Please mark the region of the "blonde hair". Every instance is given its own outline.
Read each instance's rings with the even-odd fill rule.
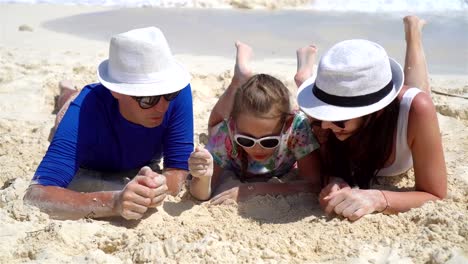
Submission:
[[[258,74],[253,76],[243,85],[238,89],[235,95],[233,106],[231,113],[231,117],[235,121],[240,114],[248,113],[260,118],[273,118],[279,116],[283,122],[287,115],[291,113],[290,93],[284,84],[279,80],[272,76],[265,74]]]

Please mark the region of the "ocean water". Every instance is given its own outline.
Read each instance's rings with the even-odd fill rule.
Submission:
[[[35,4],[39,3],[105,5],[116,7],[105,11],[81,14],[47,21],[41,25],[50,30],[104,42],[108,42],[112,35],[136,28],[150,26],[156,26],[162,29],[166,36],[173,52],[177,54],[183,53],[197,55],[221,56],[231,58],[235,56],[234,41],[241,40],[254,48],[255,59],[295,58],[295,49],[313,43],[319,48],[318,57],[335,43],[346,39],[359,38],[372,40],[383,46],[391,57],[404,64],[405,43],[402,18],[409,14],[415,14],[429,21],[423,31],[423,41],[430,74],[457,74],[468,75],[468,0],[314,0],[305,8],[278,8],[274,10],[262,9],[214,8],[194,8],[189,6],[203,1],[213,3],[212,7],[221,7],[232,1],[277,2],[292,2],[283,0],[272,1],[254,0],[168,0],[151,1],[97,0],[75,1],[43,0],[0,0],[0,3],[10,2]],[[140,8],[143,4],[168,8]],[[176,6],[183,6],[187,8],[172,8]]]
[[[398,12],[402,11],[409,12],[435,12],[458,11],[468,11],[468,0],[311,0],[308,4],[302,5],[299,7],[313,10],[322,11],[348,11],[371,12]],[[252,1],[258,7],[267,6],[274,4],[275,7],[280,9],[298,5],[303,1],[297,0],[296,2],[292,1],[276,0],[266,1],[252,0],[73,0],[69,1],[55,0],[0,0],[0,3],[27,3],[36,4],[40,3],[61,4],[96,5],[101,6],[114,6],[137,7],[147,6],[160,7],[190,7],[188,8],[198,7],[225,8],[230,7],[230,3],[241,5],[251,4]]]

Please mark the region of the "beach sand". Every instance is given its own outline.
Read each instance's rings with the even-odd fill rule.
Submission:
[[[468,130],[468,107],[466,99],[434,93],[433,97],[438,110],[448,172],[448,198],[442,201],[427,203],[422,207],[397,215],[369,215],[354,223],[338,218],[327,218],[319,208],[316,194],[302,194],[286,197],[256,197],[239,205],[217,206],[196,202],[184,190],[178,197],[169,197],[160,208],[149,213],[140,221],[125,221],[120,219],[64,221],[53,220],[34,207],[23,205],[22,198],[32,176],[48,146],[47,137],[54,120],[54,98],[58,93],[57,83],[64,78],[72,79],[77,87],[96,81],[96,66],[107,56],[108,42],[97,39],[85,39],[79,36],[45,28],[43,23],[85,13],[106,11],[110,8],[73,6],[29,5],[0,5],[0,249],[0,263],[256,263],[468,263]],[[199,55],[188,52],[176,57],[191,71],[194,101],[196,145],[200,133],[206,133],[207,118],[212,107],[229,82],[235,58]],[[273,74],[283,81],[295,92],[293,77],[295,70],[295,59],[293,55],[288,59],[263,59],[253,63],[254,71]],[[468,75],[431,75],[431,86],[438,91],[468,96]],[[411,171],[406,175],[392,179],[379,179],[384,188],[391,189],[390,182],[400,188],[412,187],[415,180]]]

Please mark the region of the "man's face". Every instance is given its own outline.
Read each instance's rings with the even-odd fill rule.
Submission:
[[[142,109],[139,104],[139,102],[130,96],[121,94],[113,93],[114,97],[118,100],[119,104],[119,108],[120,112],[124,118],[133,123],[141,125],[148,128],[153,128],[159,126],[162,122],[169,105],[169,101],[168,101],[162,96],[157,104],[147,109]]]

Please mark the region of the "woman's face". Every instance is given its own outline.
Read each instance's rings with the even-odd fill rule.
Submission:
[[[281,121],[281,117],[266,118],[262,117],[256,117],[249,114],[240,114],[235,121],[236,125],[236,129],[235,133],[240,135],[244,135],[256,139],[260,139],[265,137],[274,136],[280,136],[283,125]],[[259,143],[254,143],[256,144],[249,148],[241,146],[252,159],[258,161],[263,161],[268,158],[275,152],[276,148],[266,148],[262,147]]]
[[[347,139],[354,134],[355,134],[358,129],[362,126],[364,122],[364,118],[360,117],[348,120],[335,122],[327,121],[319,121],[322,129],[327,130],[325,129],[330,129],[335,135],[338,140],[343,141]],[[312,120],[312,124],[318,124],[317,121]]]

